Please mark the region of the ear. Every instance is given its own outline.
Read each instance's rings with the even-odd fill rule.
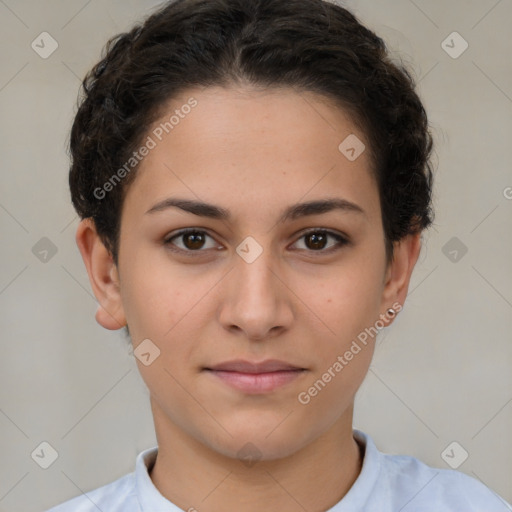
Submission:
[[[421,233],[408,235],[399,241],[394,243],[393,259],[389,264],[385,276],[381,307],[385,311],[392,306],[397,312],[401,310],[406,299],[411,275],[420,253],[421,247]],[[393,306],[399,304],[399,308]]]
[[[118,330],[127,324],[121,300],[118,271],[111,254],[100,239],[92,219],[86,218],[81,221],[76,232],[76,242],[86,267],[93,292],[99,304],[95,317],[97,322],[105,328],[111,330]]]

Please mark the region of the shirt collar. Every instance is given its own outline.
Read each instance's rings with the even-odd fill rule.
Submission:
[[[374,490],[378,480],[382,465],[382,455],[377,449],[371,437],[367,434],[354,428],[353,435],[355,439],[364,451],[364,456],[361,471],[356,480],[345,496],[335,505],[326,512],[352,512],[355,510],[364,510],[367,503]]]
[[[358,443],[364,450],[364,457],[361,471],[354,483],[342,500],[326,512],[350,512],[357,509],[363,509],[373,491],[376,484],[382,463],[381,459],[382,455],[377,449],[371,437],[363,432],[355,429],[352,434]],[[183,512],[177,507],[164,497],[155,486],[148,474],[156,459],[158,447],[154,446],[143,451],[137,456],[135,473],[136,483],[136,493],[141,512]]]
[[[183,512],[162,495],[153,483],[149,475],[149,472],[155,462],[158,451],[158,446],[154,446],[139,453],[136,459],[135,477],[136,481],[136,494],[139,504],[141,512]]]

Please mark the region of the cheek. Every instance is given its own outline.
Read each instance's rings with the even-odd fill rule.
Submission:
[[[337,277],[333,276],[319,288],[320,292],[310,297],[313,311],[317,311],[321,320],[320,327],[325,336],[319,335],[321,331],[316,331],[316,336],[313,374],[301,390],[301,395],[297,397],[298,402],[319,417],[324,418],[325,425],[333,421],[350,405],[356,392],[366,375],[372,359],[375,344],[376,332],[372,327],[379,318],[380,292],[379,280],[368,271],[365,276],[353,272],[349,273],[340,272]]]
[[[131,332],[140,334],[138,336],[161,338],[166,337],[166,333],[170,334],[176,325],[192,311],[211,286],[208,279],[193,279],[186,270],[180,270],[175,266],[170,265],[168,261],[164,263],[155,263],[145,262],[141,259],[125,266],[125,273],[126,279],[122,280],[122,300],[126,316]]]
[[[187,268],[180,271],[168,265],[163,267],[155,266],[149,272],[144,265],[138,268],[134,266],[130,269],[130,279],[124,282],[123,301],[126,316],[135,350],[141,341],[148,339],[158,347],[159,357],[148,367],[138,362],[139,370],[149,389],[157,390],[162,386],[167,389],[175,384],[171,375],[182,382],[188,370],[200,364],[200,342],[205,339],[205,325],[215,312],[208,294],[218,281],[218,277],[210,273],[203,276],[191,276]],[[181,393],[179,386],[175,389],[177,397]]]
[[[306,277],[302,275],[297,278],[296,288],[297,294],[315,315],[322,330],[329,334],[331,339],[344,343],[356,336],[360,331],[373,324],[379,318],[382,289],[382,270],[374,262],[365,266],[363,258],[353,258],[352,262],[346,264],[324,269],[318,275]]]

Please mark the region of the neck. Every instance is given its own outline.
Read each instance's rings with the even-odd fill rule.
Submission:
[[[210,512],[221,510],[243,510],[247,512],[257,512],[268,509],[284,512],[296,512],[300,510],[325,511],[335,505],[347,493],[361,471],[362,453],[352,434],[352,424],[353,406],[349,408],[329,430],[287,457],[271,460],[259,460],[251,464],[232,457],[227,457],[196,439],[173,423],[152,399],[151,401],[159,450],[155,463],[149,473],[155,486],[163,496],[183,510]]]

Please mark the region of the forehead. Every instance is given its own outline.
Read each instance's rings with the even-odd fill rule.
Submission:
[[[211,87],[200,89],[190,89],[166,104],[159,119],[149,128],[147,136],[152,139],[154,146],[142,160],[138,168],[136,178],[128,190],[125,202],[138,203],[142,209],[172,193],[218,203],[222,200],[225,206],[234,205],[236,198],[246,204],[260,207],[265,203],[268,207],[297,202],[300,198],[311,199],[330,193],[355,202],[366,202],[369,211],[378,209],[378,194],[370,169],[369,153],[365,150],[352,162],[340,149],[340,145],[350,136],[367,145],[364,135],[345,112],[325,98],[312,93],[298,92],[290,88],[265,90]]]

